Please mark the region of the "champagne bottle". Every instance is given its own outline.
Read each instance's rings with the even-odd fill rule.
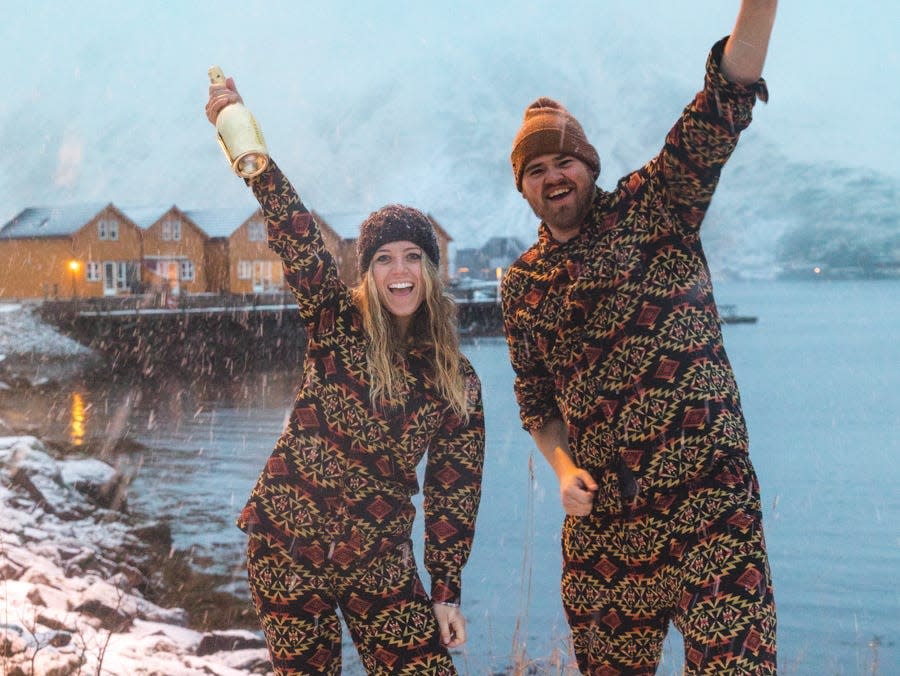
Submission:
[[[227,106],[219,112],[216,122],[219,143],[234,171],[243,178],[251,178],[261,173],[268,164],[268,153],[262,133],[252,113],[241,103],[235,103]],[[207,70],[211,84],[225,86],[226,80],[222,69],[216,65]]]

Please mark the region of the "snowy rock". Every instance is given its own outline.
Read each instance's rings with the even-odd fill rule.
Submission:
[[[215,632],[206,635],[201,639],[197,648],[197,655],[201,656],[212,654],[223,651],[229,651],[242,650],[250,648],[265,648],[265,642],[259,637],[247,631],[230,631],[226,632]]]
[[[71,610],[71,606],[70,602],[71,594],[60,590],[58,586],[52,586],[48,584],[35,584],[27,594],[27,598],[34,606],[63,612],[67,612]]]
[[[63,481],[69,486],[76,486],[80,484],[89,484],[102,485],[114,480],[118,473],[113,467],[99,460],[90,458],[82,459],[68,459],[58,463]]]
[[[59,464],[47,453],[41,449],[39,441],[32,437],[24,437],[5,448],[3,443],[8,438],[0,438],[0,461],[9,477],[10,485],[22,491],[42,510],[66,520],[76,520],[84,517],[90,509],[86,500],[82,498],[64,483]]]
[[[68,486],[73,488],[104,508],[127,511],[125,496],[129,483],[128,478],[104,462],[94,459],[75,459],[64,461],[60,463],[62,481]]]
[[[98,460],[55,460],[35,437],[0,437],[0,573],[4,582],[0,587],[0,650],[5,674],[64,676],[81,673],[138,674],[150,676],[238,676],[242,674],[272,674],[263,640],[249,631],[198,632],[187,627],[188,613],[182,608],[163,608],[146,599],[140,590],[146,588],[145,565],[159,551],[168,552],[172,535],[165,523],[133,524],[128,514],[104,507],[102,487],[121,484],[118,472]]]
[[[84,369],[103,361],[100,356],[85,346],[60,333],[56,329],[42,321],[36,312],[37,306],[9,303],[0,303],[0,357],[0,389],[16,389],[42,387],[52,387],[57,383],[79,375]]]
[[[65,336],[41,320],[35,311],[37,306],[5,303],[0,305],[0,351],[5,357],[4,361],[12,361],[15,356],[39,354],[49,358],[70,358],[92,354],[90,349]]]
[[[9,624],[2,624],[0,628],[2,635],[0,635],[0,655],[12,655],[24,653],[28,646],[27,642],[24,637],[24,631],[21,626]]]
[[[13,562],[5,560],[0,562],[0,579],[5,581],[18,579],[24,571],[24,569]]]

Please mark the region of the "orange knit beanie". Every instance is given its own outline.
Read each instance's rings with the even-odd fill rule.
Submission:
[[[597,151],[588,141],[580,124],[563,105],[547,97],[541,97],[528,106],[525,111],[523,124],[518,131],[513,142],[511,161],[517,189],[521,192],[523,172],[526,166],[533,158],[545,154],[563,154],[573,156],[584,162],[594,171],[595,177],[600,173],[600,161]]]

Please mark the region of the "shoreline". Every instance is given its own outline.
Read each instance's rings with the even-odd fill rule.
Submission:
[[[103,361],[101,355],[56,330],[41,319],[38,312],[40,305],[36,303],[0,303],[0,392],[6,389],[36,387],[44,386],[78,377],[90,369],[99,367]]]
[[[4,673],[132,673],[236,676],[240,674],[271,674],[271,665],[249,600],[221,590],[227,580],[193,566],[189,552],[175,550],[168,522],[132,511],[128,504],[129,480],[102,459],[110,455],[89,446],[74,446],[23,420],[3,401],[33,390],[51,390],[88,375],[105,362],[103,356],[60,333],[41,320],[36,307],[23,304],[0,304],[0,595],[0,663]],[[112,456],[139,450],[132,441],[117,440]]]
[[[168,525],[127,512],[127,482],[110,466],[90,457],[58,458],[34,436],[0,436],[0,597],[3,609],[0,660],[5,673],[81,673],[112,669],[113,673],[185,674],[271,674],[264,640],[245,626],[256,619],[248,603],[214,589],[215,577],[192,570],[185,554],[173,549]]]

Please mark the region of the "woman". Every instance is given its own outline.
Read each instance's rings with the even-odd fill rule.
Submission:
[[[456,674],[448,650],[466,641],[466,625],[460,608],[461,570],[469,556],[479,502],[484,445],[484,428],[480,383],[469,361],[460,353],[454,326],[454,307],[438,278],[439,248],[430,220],[416,209],[392,204],[370,215],[361,225],[357,246],[361,283],[351,290],[343,284],[315,221],[274,161],[249,183],[266,218],[270,247],[279,255],[308,333],[303,379],[290,417],[237,522],[248,535],[248,575],[252,596],[277,674],[341,672],[341,627],[337,612],[339,608],[369,674]],[[419,578],[410,542],[415,510],[410,497],[419,491],[416,468],[427,451],[424,485],[425,565],[431,580],[430,600]],[[213,125],[221,108],[241,100],[230,77],[226,86],[211,86],[206,112]]]

